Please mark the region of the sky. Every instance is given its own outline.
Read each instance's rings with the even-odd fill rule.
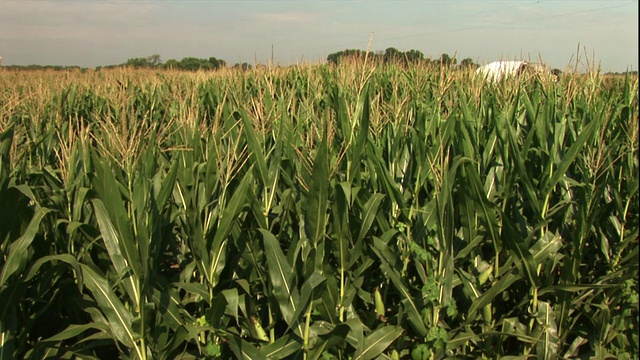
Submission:
[[[383,51],[391,46],[404,52],[415,48],[434,60],[445,53],[458,59],[470,58],[480,64],[500,59],[542,61],[553,67],[563,69],[577,65],[583,69],[599,66],[602,72],[638,70],[638,0],[617,1],[613,0],[532,0],[455,0],[439,1],[435,0],[287,1],[247,0],[242,1],[170,0],[0,0],[0,53],[4,65],[74,65],[92,67],[125,63],[128,59],[159,54],[163,61],[190,57],[223,59],[230,65],[241,62],[267,64],[272,58],[279,65],[324,62],[329,54],[346,49],[366,50],[370,41],[372,51]]]

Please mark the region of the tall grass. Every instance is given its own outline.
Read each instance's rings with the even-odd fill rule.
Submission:
[[[384,359],[497,358],[511,355],[542,358],[636,358],[638,353],[638,77],[604,79],[596,73],[563,75],[557,83],[535,77],[485,85],[468,72],[432,66],[412,67],[354,62],[337,67],[317,66],[195,73],[120,70],[78,73],[0,71],[0,253],[0,358],[225,358]]]

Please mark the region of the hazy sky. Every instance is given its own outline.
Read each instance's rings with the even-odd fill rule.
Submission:
[[[238,62],[265,63],[270,60],[273,47],[275,61],[280,64],[324,61],[328,54],[349,48],[366,50],[370,37],[374,33],[371,50],[377,51],[392,47],[402,51],[418,49],[431,58],[438,58],[443,52],[461,59],[469,57],[480,64],[500,58],[541,60],[560,69],[575,63],[578,45],[582,66],[595,59],[605,71],[638,70],[638,0],[618,1],[577,0],[573,1],[476,0],[420,1],[302,1],[106,0],[0,0],[0,56],[4,56],[4,64],[78,65],[88,67],[123,63],[130,58],[159,54],[163,60],[192,56],[202,58],[214,57],[225,60],[230,65]]]

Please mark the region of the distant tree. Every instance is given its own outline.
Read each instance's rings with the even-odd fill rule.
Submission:
[[[179,61],[175,59],[168,59],[163,65],[164,68],[173,69],[178,69],[179,67]]]
[[[128,60],[123,66],[131,66],[137,68],[163,68],[187,70],[193,71],[202,69],[205,70],[215,69],[226,66],[226,61],[212,57],[208,59],[201,59],[193,57],[186,57],[179,61],[174,59],[170,59],[163,64],[160,55],[155,54],[144,58],[133,58]]]
[[[391,47],[390,47],[385,50],[383,57],[384,62],[387,63],[396,63],[402,61],[404,61],[404,53],[401,52],[395,48]]]
[[[238,63],[234,64],[232,68],[235,69],[239,69],[245,71],[252,69],[252,66],[249,64],[245,62],[241,63]]]
[[[12,70],[24,70],[28,71],[37,70],[45,70],[66,71],[75,71],[86,72],[87,68],[85,68],[75,65],[70,66],[52,65],[42,65],[32,64],[27,66],[19,65],[12,65],[6,66],[7,69]]]
[[[207,61],[211,64],[212,68],[217,69],[226,66],[226,62],[225,61],[220,59],[216,59],[215,57],[210,57]]]
[[[134,58],[128,59],[124,65],[133,67],[138,68],[149,68],[161,66],[162,62],[159,55],[155,54],[144,58]]]
[[[334,65],[337,65],[339,60],[339,54],[337,51],[336,53],[332,53],[327,56],[327,62]]]
[[[425,59],[424,55],[421,51],[413,49],[406,52],[403,52],[393,47],[389,47],[383,51],[379,50],[370,52],[367,57],[374,63],[379,62],[398,64],[405,65],[423,62],[429,63],[430,59]],[[341,51],[329,54],[327,58],[327,63],[337,65],[344,59],[350,58],[363,59],[367,56],[366,51],[353,49],[346,49]]]
[[[418,63],[424,60],[424,55],[421,51],[413,49],[410,50],[404,53],[405,60],[409,63]]]
[[[327,62],[335,65],[339,64],[342,59],[349,58],[359,58],[364,59],[366,52],[361,50],[353,49],[347,49],[335,53],[329,54],[327,58]]]
[[[468,68],[475,67],[476,65],[473,60],[472,58],[466,58],[462,60],[459,65],[462,68]]]
[[[162,66],[162,68],[169,69],[176,69],[192,71],[201,70],[212,70],[220,68],[226,66],[226,61],[212,57],[208,59],[202,59],[194,57],[186,57],[181,60],[171,59],[167,60]]]
[[[146,58],[148,65],[150,65],[152,67],[156,67],[161,65],[162,63],[160,55],[156,54],[150,56]]]
[[[150,67],[150,63],[149,63],[147,58],[132,58],[127,60],[127,62],[123,65],[138,68]]]
[[[454,65],[456,64],[456,60],[455,58],[451,58],[447,53],[443,53],[440,58],[440,64],[445,66]]]
[[[208,61],[200,59],[193,57],[187,57],[180,60],[179,64],[179,68],[185,70],[189,70],[193,71],[198,70],[204,67],[204,63],[209,64]],[[209,66],[211,65],[206,65]]]

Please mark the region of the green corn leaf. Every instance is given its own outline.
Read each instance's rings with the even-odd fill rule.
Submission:
[[[108,166],[108,162],[101,160],[98,155],[93,153],[93,161],[95,165],[96,175],[92,182],[99,198],[91,200],[96,212],[96,216],[106,245],[110,247],[110,255],[117,256],[122,255],[126,261],[128,266],[139,278],[142,274],[142,264],[133,232],[131,219],[128,216],[119,189],[119,184],[116,179],[113,172]],[[124,267],[119,259],[116,268],[119,275],[123,275]]]
[[[557,327],[555,319],[555,313],[552,306],[548,302],[542,301],[538,301],[538,315],[537,313],[538,328],[540,333],[540,337],[536,347],[536,352],[540,358],[545,360],[556,359],[558,356],[557,352],[558,348],[558,340]]]
[[[209,267],[209,282],[213,287],[218,283],[220,274],[225,266],[226,262],[228,236],[231,231],[232,226],[242,209],[248,201],[248,192],[252,177],[249,171],[247,172],[233,194],[222,214],[219,220],[219,224],[213,239],[210,252],[211,263]]]
[[[251,316],[249,319],[250,326],[249,324],[251,336],[255,339],[262,342],[269,342],[269,338],[267,334],[259,320],[255,317]]]
[[[151,194],[150,183],[148,179],[142,177],[138,177],[134,180],[133,187],[134,190],[131,195],[131,202],[132,208],[129,216],[133,230],[134,228],[136,249],[140,260],[139,268],[142,272],[137,274],[142,278],[147,278],[147,271],[150,267],[150,263],[156,258],[150,254],[150,250],[161,241],[152,242],[151,236],[156,224],[155,223],[159,217],[159,213],[157,207]]]
[[[284,319],[290,328],[297,330],[297,336],[303,335],[302,326],[295,314],[301,314],[300,296],[296,286],[296,277],[281,248],[279,243],[273,234],[266,230],[260,229],[263,238],[268,270],[274,295],[278,303],[281,312]]]
[[[409,322],[420,335],[425,336],[428,331],[412,295],[411,295],[402,281],[399,272],[390,266],[386,257],[384,257],[380,251],[374,247],[371,247],[371,249],[381,261],[381,267],[389,278],[401,296],[401,301],[405,308]]]
[[[269,359],[275,359],[296,358],[301,355],[302,351],[302,344],[297,337],[288,334],[280,337],[274,342],[261,347],[258,349]]]
[[[542,288],[539,290],[538,295],[540,296],[548,294],[555,294],[558,292],[566,292],[571,293],[588,291],[596,289],[602,289],[613,288],[617,286],[613,284],[561,284],[559,285],[553,285]]]
[[[267,360],[268,358],[262,350],[257,348],[252,344],[236,335],[228,334],[225,337],[229,346],[233,352],[237,359],[250,360]]]
[[[364,343],[364,331],[370,331],[367,327],[363,325],[359,318],[355,317],[339,324],[333,324],[322,321],[315,322],[311,327],[313,331],[321,337],[325,337],[335,330],[336,327],[342,327],[346,326],[349,330],[345,338],[346,342],[354,348],[362,347]],[[343,329],[338,331],[342,333]]]
[[[510,251],[510,253],[514,259],[517,259],[516,264],[520,269],[524,268],[524,272],[527,276],[527,279],[531,287],[538,288],[539,286],[539,278],[537,274],[537,267],[533,256],[526,245],[527,241],[516,231],[512,222],[506,215],[502,215],[503,223],[502,242]],[[531,235],[528,236],[530,239]]]
[[[320,240],[324,238],[325,234],[325,226],[327,215],[328,189],[329,183],[328,174],[327,149],[326,138],[321,141],[318,147],[316,156],[314,162],[306,209],[305,220],[305,228],[307,237],[312,241],[316,248]]]
[[[73,218],[76,222],[80,222],[82,215],[83,204],[85,203],[88,194],[91,189],[84,187],[77,189],[74,195],[74,199],[72,209]]]
[[[462,87],[458,85],[459,86],[456,86],[457,93],[460,99],[460,108],[462,112],[463,117],[463,121],[471,123],[475,123],[477,119],[473,116],[471,110],[469,106],[469,101]]]
[[[491,331],[485,331],[478,335],[482,338],[490,338],[496,336],[501,338],[508,337],[516,337],[520,341],[530,344],[534,344],[537,343],[537,339],[534,337],[519,333],[520,332],[513,332]],[[525,359],[530,357],[525,355],[523,356],[512,356],[511,359]],[[510,357],[505,357],[508,358]]]
[[[326,282],[323,286],[323,291],[320,292],[321,301],[317,309],[322,319],[335,323],[339,322],[339,313],[338,304],[340,304],[340,277],[326,270],[329,267],[325,265],[325,275]]]
[[[112,263],[119,277],[123,278],[125,288],[131,300],[135,306],[140,306],[141,297],[139,285],[139,277],[132,273],[133,267],[132,263],[138,261],[137,266],[140,266],[139,259],[137,252],[134,248],[132,238],[127,239],[121,237],[113,226],[103,202],[99,199],[91,199],[104,243]],[[125,251],[123,255],[122,249]]]
[[[8,248],[8,252],[5,259],[3,259],[4,264],[0,273],[0,289],[4,287],[9,279],[14,273],[22,271],[26,267],[29,254],[28,250],[38,232],[38,230],[43,219],[50,211],[50,210],[38,207],[22,236],[12,242]]]
[[[510,270],[506,275],[503,275],[500,279],[493,283],[490,289],[485,292],[480,296],[473,301],[469,308],[467,312],[467,319],[465,323],[466,325],[477,318],[477,313],[479,309],[483,309],[484,307],[492,302],[495,297],[501,294],[506,291],[511,285],[521,278],[520,276],[512,274]]]
[[[209,294],[207,286],[200,283],[194,282],[188,282],[190,283],[182,282],[172,283],[173,286],[186,291],[191,294],[198,296],[205,300],[209,301]]]
[[[10,152],[15,130],[14,131],[14,126],[10,126],[0,134],[0,183],[4,181],[7,176],[8,178],[10,171],[10,167],[11,163],[10,158]]]
[[[192,234],[189,234],[188,240],[189,248],[193,255],[194,261],[198,269],[203,275],[208,282],[214,276],[209,271],[209,266],[211,262],[210,256],[206,246],[206,241],[203,233],[202,224],[200,223],[196,223],[191,230]],[[198,216],[197,211],[192,211],[186,216]]]
[[[369,330],[362,322],[359,317],[353,317],[344,322],[345,325],[349,326],[351,330],[346,340],[356,349],[356,353],[359,352],[361,353],[364,346],[365,331]]]
[[[248,115],[243,110],[241,117],[244,127],[244,132],[249,150],[251,151],[251,155],[259,175],[262,186],[269,186],[270,184],[267,166],[265,156],[257,137],[252,123],[251,123]]]
[[[346,144],[352,142],[352,120],[349,116],[347,109],[347,99],[345,99],[345,95],[341,87],[334,83],[331,87],[330,99],[332,105],[331,109],[335,112],[335,117],[337,125],[343,140]]]
[[[550,232],[546,232],[529,250],[533,257],[535,264],[539,264],[547,259],[555,256],[562,247],[563,243],[562,238],[556,234]]]
[[[518,147],[518,142],[516,134],[512,124],[517,122],[517,102],[512,105],[508,113],[499,115],[493,118],[493,123],[497,130],[496,134],[498,135],[499,142],[502,149],[502,159],[505,166],[509,163],[510,158],[515,164],[515,171],[512,176],[517,174],[522,181],[524,190],[527,196],[528,203],[532,208],[535,215],[539,215],[541,207],[538,200],[538,191],[535,187],[525,165],[526,154],[523,154]],[[542,221],[542,219],[536,219],[536,221]],[[510,184],[506,184],[508,187]]]
[[[272,209],[278,193],[278,183],[280,179],[282,168],[283,147],[285,146],[285,141],[278,139],[269,157],[269,162],[268,177],[269,183],[265,184],[267,191],[264,201],[265,203],[263,211],[264,211],[265,215]],[[281,135],[284,129],[280,129],[280,133]],[[284,126],[284,121],[281,125],[281,128]]]
[[[130,313],[112,290],[105,278],[101,276],[88,266],[84,264],[81,264],[85,286],[91,291],[97,304],[105,316],[108,321],[108,326],[112,331],[116,339],[122,343],[140,358],[144,358],[142,354],[147,350],[141,348],[138,342],[139,336],[132,327],[134,316]]]
[[[179,166],[179,161],[174,161],[164,179],[161,183],[160,187],[155,195],[155,201],[158,207],[164,206],[168,202],[171,195],[175,187]],[[162,208],[159,208],[157,212],[161,212]]]
[[[398,209],[403,210],[407,208],[403,197],[398,185],[389,172],[389,171],[382,160],[382,156],[378,154],[376,149],[373,143],[369,140],[367,148],[367,155],[369,160],[373,163],[373,167],[380,182],[384,189],[384,193],[392,200],[394,206]],[[387,231],[386,227],[383,231]]]
[[[525,341],[529,341],[525,339],[529,336],[529,330],[528,326],[520,322],[520,320],[516,317],[512,318],[503,318],[502,323],[501,329],[503,333],[507,333],[511,334],[510,336],[516,337],[522,339]]]
[[[568,149],[554,173],[550,179],[542,185],[542,193],[546,194],[550,193],[559,181],[565,176],[567,171],[578,155],[584,146],[592,137],[601,123],[595,119],[585,126],[578,137]]]
[[[238,310],[240,307],[240,301],[237,287],[236,288],[228,289],[221,291],[226,300],[227,305],[226,308],[226,312],[231,315],[235,319],[237,323],[240,323],[238,314]]]
[[[327,333],[320,336],[319,342],[309,353],[309,359],[314,360],[318,360],[326,353],[334,348],[343,344],[347,341],[347,337],[349,333],[350,329],[346,324],[339,324],[334,327]]]
[[[483,191],[483,187],[480,180],[480,176],[474,166],[470,163],[466,163],[464,167],[466,174],[467,184],[466,188],[470,193],[470,198],[474,200],[480,206],[477,209],[477,214],[484,222],[496,250],[496,251],[500,251],[501,248],[500,235],[497,214],[497,210],[494,204],[490,202]]]
[[[375,310],[376,316],[380,317],[384,317],[385,316],[386,308],[381,294],[377,286],[374,290],[374,298]]]
[[[372,333],[365,337],[363,346],[361,352],[356,352],[354,355],[354,359],[361,360],[369,360],[380,356],[386,348],[390,346],[403,332],[402,328],[395,326],[388,325],[376,330]]]
[[[470,342],[476,344],[481,341],[480,337],[471,330],[468,330],[459,332],[454,336],[450,338],[447,342],[447,349],[454,350],[460,348],[461,346],[465,346]]]
[[[577,336],[574,340],[569,347],[567,351],[563,356],[563,358],[577,358],[579,354],[579,347],[587,343],[588,341],[584,338],[580,336]]]
[[[319,273],[313,273],[303,284],[300,290],[299,306],[297,308],[294,314],[293,318],[299,318],[304,310],[308,309],[314,299],[319,297],[322,292],[322,286],[326,280],[325,276]]]
[[[97,330],[104,333],[109,333],[110,331],[109,327],[105,324],[94,322],[95,323],[81,324],[74,324],[70,325],[62,331],[57,334],[45,339],[41,340],[40,343],[55,343],[73,338],[79,335],[88,330]]]
[[[381,194],[373,194],[367,201],[364,205],[362,209],[362,221],[360,229],[358,236],[357,241],[362,241],[363,239],[369,231],[378,212],[380,204],[385,197],[385,195]]]
[[[478,282],[478,280],[470,274],[460,269],[456,269],[456,272],[460,274],[459,278],[462,282],[465,292],[469,300],[473,301],[479,297],[480,297],[481,293],[478,289],[476,285]]]
[[[184,310],[179,298],[178,294],[174,291],[167,290],[161,291],[158,289],[153,289],[152,300],[158,312],[163,317],[164,321],[170,328],[175,330],[180,327],[187,326],[191,321],[184,321],[185,313],[189,317],[185,310]]]
[[[356,105],[355,117],[359,120],[359,130],[354,144],[350,146],[349,169],[349,176],[347,180],[348,183],[355,185],[354,180],[360,176],[361,157],[368,140],[370,128],[370,89],[368,85],[365,85]],[[354,132],[349,131],[349,135]]]
[[[17,323],[15,307],[12,306],[13,308],[11,312],[7,311],[10,305],[5,296],[2,296],[5,303],[1,313],[2,317],[0,323],[0,360],[10,360],[15,359],[15,350],[17,345],[16,342],[16,337]]]
[[[334,187],[334,203],[332,207],[333,216],[331,222],[335,228],[334,233],[336,238],[332,239],[332,244],[334,248],[335,258],[337,258],[338,264],[339,279],[338,290],[339,298],[331,302],[333,308],[341,301],[345,293],[345,287],[346,275],[351,259],[355,263],[359,256],[355,250],[350,252],[351,236],[351,232],[349,228],[349,213],[351,205],[351,198],[352,190],[350,184],[343,182]],[[325,298],[330,294],[326,293],[322,295]],[[331,310],[327,312],[331,314],[335,312]],[[328,289],[333,289],[330,285]]]
[[[82,274],[77,261],[76,258],[69,254],[61,254],[59,255],[50,255],[42,257],[37,260],[31,265],[27,274],[25,278],[26,281],[30,280],[36,276],[41,266],[47,263],[61,261],[67,263],[74,270],[74,274],[77,278],[79,284],[82,285]]]

